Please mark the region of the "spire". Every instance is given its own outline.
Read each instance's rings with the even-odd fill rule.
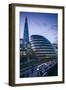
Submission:
[[[23,42],[24,46],[23,44],[24,48],[27,48],[27,45],[29,41],[29,37],[28,24],[28,19],[26,15],[25,22],[24,28],[23,39],[24,39]]]
[[[26,15],[25,21],[27,21],[27,17]]]

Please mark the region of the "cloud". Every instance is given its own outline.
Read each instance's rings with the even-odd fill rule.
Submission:
[[[51,28],[53,30],[57,30],[57,25],[55,24],[56,25],[51,25],[50,29]]]

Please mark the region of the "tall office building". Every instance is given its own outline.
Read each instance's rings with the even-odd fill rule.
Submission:
[[[26,49],[29,42],[29,36],[28,25],[28,21],[26,16],[25,21],[24,29],[23,38],[23,45],[25,49]]]

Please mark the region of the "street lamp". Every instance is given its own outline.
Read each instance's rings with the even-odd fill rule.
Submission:
[[[38,67],[37,70],[37,76],[40,76],[39,69]]]

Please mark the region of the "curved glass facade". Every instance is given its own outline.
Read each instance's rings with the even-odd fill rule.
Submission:
[[[47,58],[47,59],[50,58],[56,58],[56,52],[53,46],[50,42],[49,40],[42,36],[38,35],[31,35],[30,40],[32,48],[36,55],[37,56],[42,59]]]

